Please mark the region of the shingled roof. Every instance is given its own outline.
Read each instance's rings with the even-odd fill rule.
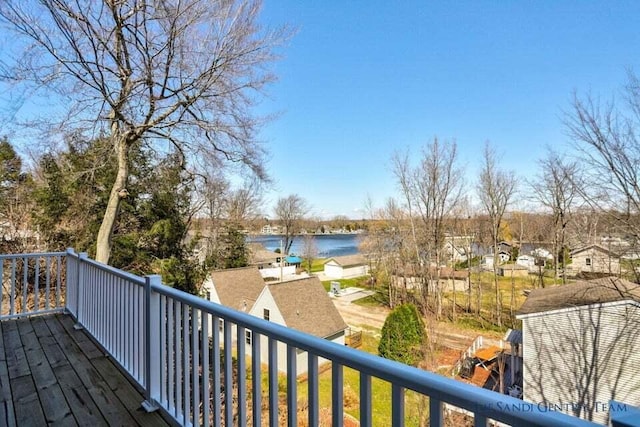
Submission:
[[[263,244],[255,242],[247,244],[248,253],[251,264],[260,264],[276,262],[276,260],[280,258],[280,254],[269,250],[265,248]]]
[[[221,304],[241,311],[249,311],[266,285],[257,267],[244,267],[240,268],[213,271],[210,276],[221,303]]]
[[[323,338],[333,335],[346,329],[346,324],[317,277],[309,277],[309,278],[268,285],[269,290],[273,297],[288,327]]]
[[[331,261],[333,261],[344,268],[367,264],[366,258],[361,254],[356,254],[352,255],[339,256],[333,257],[326,261],[325,264]]]
[[[595,304],[629,300],[640,302],[640,285],[629,281],[613,277],[608,277],[594,280],[582,281],[570,284],[532,290],[517,314],[524,315],[549,311],[558,309],[576,307]]]

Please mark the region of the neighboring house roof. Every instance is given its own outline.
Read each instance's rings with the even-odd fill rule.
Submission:
[[[345,330],[347,326],[340,314],[331,300],[319,279],[314,276],[309,278],[267,285],[270,292],[274,299],[287,326],[294,329],[320,337],[325,338]]]
[[[339,256],[328,259],[325,263],[326,264],[332,261],[344,268],[352,267],[362,265],[366,265],[367,261],[365,257],[361,254],[354,254],[356,255]]]
[[[619,278],[609,277],[604,278],[545,288],[532,290],[517,314],[524,315],[549,311],[595,304],[629,300],[640,302],[640,285]]]
[[[214,271],[210,273],[210,277],[221,304],[237,310],[248,312],[253,306],[257,298],[265,287],[265,282],[256,266]]]
[[[608,249],[597,244],[593,244],[580,248],[576,249],[571,252],[571,256],[574,256],[580,253],[587,251],[591,249],[601,252],[614,257],[618,257],[620,256],[619,254]]]
[[[285,258],[286,262],[292,264],[298,264],[302,262],[303,261],[302,258],[295,256],[289,256]]]
[[[259,264],[276,262],[277,259],[280,258],[280,254],[268,250],[260,243],[252,242],[254,243],[248,243],[247,247],[249,254],[250,264]]]
[[[520,330],[508,329],[503,339],[503,340],[512,344],[522,344],[523,341],[522,330]]]

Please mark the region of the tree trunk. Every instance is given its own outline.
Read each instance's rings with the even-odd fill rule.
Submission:
[[[128,153],[129,146],[125,140],[121,139],[117,142],[117,150],[118,171],[113,185],[111,191],[103,219],[97,236],[96,251],[96,261],[107,264],[110,257],[112,241],[112,235],[119,209],[121,200],[127,196],[127,192],[126,188],[129,174]]]

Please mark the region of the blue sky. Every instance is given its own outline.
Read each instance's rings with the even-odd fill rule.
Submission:
[[[266,0],[261,18],[265,25],[290,24],[298,32],[282,51],[284,58],[273,67],[280,80],[269,89],[269,98],[260,109],[281,112],[261,133],[271,153],[269,169],[277,184],[268,196],[271,205],[278,197],[296,193],[307,199],[316,215],[326,217],[341,214],[360,219],[367,195],[380,207],[388,197],[398,194],[388,161],[394,150],[408,148],[416,155],[434,137],[457,140],[462,164],[466,167],[468,187],[473,190],[484,142],[489,140],[501,155],[501,165],[516,172],[522,180],[537,173],[536,160],[542,156],[546,145],[561,149],[567,142],[562,123],[563,110],[569,110],[572,92],[601,94],[605,100],[618,93],[625,81],[627,67],[640,72],[640,2],[522,2],[330,1],[321,2]]]

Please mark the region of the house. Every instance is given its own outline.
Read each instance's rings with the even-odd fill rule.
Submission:
[[[528,267],[516,264],[506,264],[498,267],[498,275],[506,277],[527,277],[529,272]]]
[[[571,251],[572,263],[572,269],[575,272],[590,273],[598,273],[616,275],[620,275],[620,255],[608,249],[596,244],[591,245]]]
[[[347,326],[323,287],[319,279],[313,277],[273,284],[266,284],[256,267],[239,268],[215,271],[211,273],[204,285],[206,296],[209,300],[275,323],[344,345],[344,337]],[[287,350],[285,345],[281,343],[278,346],[278,369],[286,373]],[[307,352],[298,352],[297,370],[299,375],[307,371]],[[267,360],[269,347],[265,337],[260,347],[262,360]],[[245,341],[250,350],[253,338],[252,332],[247,330],[245,334]],[[237,333],[234,325],[231,333],[235,342]],[[220,334],[224,326],[220,323]]]
[[[339,279],[359,277],[367,275],[369,272],[369,266],[365,257],[360,254],[352,255],[333,257],[326,261],[324,265],[324,275],[329,278],[334,278]]]
[[[286,262],[281,266],[280,264],[281,256],[280,254],[266,249],[263,244],[255,242],[247,244],[249,264],[258,268],[262,277],[265,278],[273,278],[282,279],[283,277],[295,275],[296,271],[296,266]]]
[[[469,270],[455,270],[449,267],[441,267],[439,270],[433,267],[420,272],[420,267],[415,265],[410,265],[405,268],[399,268],[394,271],[391,276],[391,282],[394,286],[409,289],[421,289],[426,281],[428,284],[428,289],[431,293],[437,290],[445,292],[462,291],[467,291],[469,288]],[[436,283],[439,283],[439,289],[436,289]],[[434,279],[439,276],[439,282]]]
[[[494,258],[494,254],[490,253],[483,256],[483,263],[486,269],[491,269],[493,268]],[[500,251],[498,253],[498,264],[501,264],[510,260],[510,252]]]
[[[443,252],[447,258],[455,263],[465,262],[470,258],[471,244],[472,236],[446,236],[443,248]]]
[[[640,376],[637,371],[640,364],[640,335],[637,330],[640,323],[640,285],[612,277],[532,290],[516,317],[522,321],[523,341],[523,384],[524,400],[600,423],[608,423],[608,402],[613,399],[635,406],[640,405]]]
[[[302,279],[266,285],[253,307],[249,313],[256,316],[345,346],[345,333],[348,327],[328,295],[320,280],[315,276]],[[287,365],[287,349],[285,344],[278,343],[278,370],[286,373]],[[297,351],[297,375],[306,374],[308,367],[307,352]],[[268,340],[263,336],[260,345],[263,360],[267,360],[268,354]],[[250,347],[252,338],[249,333],[246,337],[247,343]],[[320,358],[320,363],[326,362]]]
[[[536,265],[535,264],[536,259],[534,256],[530,255],[519,255],[516,260],[516,264],[525,267],[530,270],[531,270],[535,269]]]

